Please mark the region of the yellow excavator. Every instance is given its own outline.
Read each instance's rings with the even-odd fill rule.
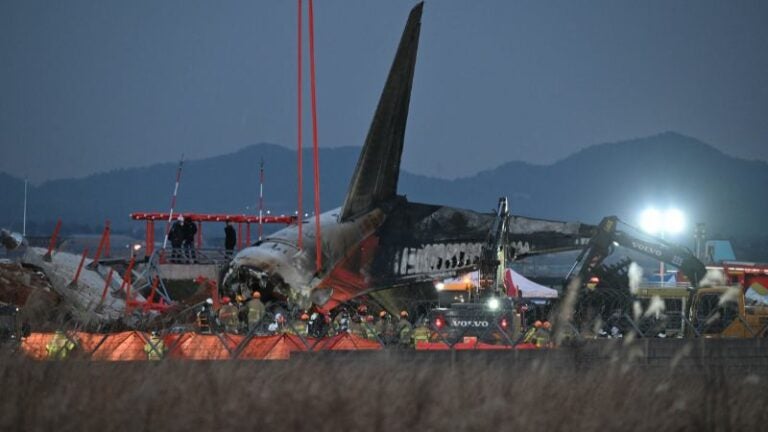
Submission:
[[[614,216],[603,218],[596,233],[578,257],[567,277],[566,282],[578,277],[582,281],[588,281],[607,256],[611,254],[615,246],[621,246],[675,266],[682,272],[691,284],[687,289],[678,287],[643,289],[636,295],[637,299],[656,297],[668,304],[676,304],[681,320],[678,334],[691,337],[751,338],[768,336],[768,292],[747,296],[745,287],[738,285],[725,285],[725,277],[714,285],[703,283],[708,270],[715,272],[717,268],[708,268],[688,249],[639,232]]]

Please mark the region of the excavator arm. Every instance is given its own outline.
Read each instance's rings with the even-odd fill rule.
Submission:
[[[577,277],[583,282],[593,274],[596,268],[600,266],[607,256],[612,253],[614,246],[621,246],[648,256],[679,268],[688,279],[693,286],[697,286],[699,281],[705,276],[706,268],[693,254],[690,250],[684,247],[667,242],[658,238],[641,233],[636,229],[622,222],[616,216],[610,216],[603,219],[599,225],[595,234],[577,258],[566,278],[566,283]],[[619,224],[625,225],[627,229],[618,229]]]
[[[503,278],[501,274],[507,266],[505,264],[507,244],[507,234],[509,222],[509,217],[508,202],[506,197],[500,197],[496,213],[496,217],[492,225],[485,242],[481,249],[479,264],[479,273],[481,285],[494,291],[503,291],[501,284]]]

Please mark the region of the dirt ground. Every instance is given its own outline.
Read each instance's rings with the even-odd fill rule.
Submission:
[[[647,369],[606,364],[579,371],[550,367],[545,360],[514,369],[505,361],[452,362],[385,356],[331,358],[301,358],[283,362],[224,361],[216,362],[103,363],[82,361],[36,362],[10,357],[0,360],[0,430],[275,430],[360,431],[406,430],[430,431],[471,430],[604,431],[655,431],[761,430],[768,421],[765,392],[766,375],[702,367],[691,370]]]

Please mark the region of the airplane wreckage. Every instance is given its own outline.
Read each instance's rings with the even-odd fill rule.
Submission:
[[[420,31],[423,3],[418,3],[410,13],[342,207],[320,214],[321,254],[322,268],[316,269],[316,248],[299,248],[299,226],[293,225],[279,231],[237,254],[232,261],[223,281],[224,291],[247,294],[257,289],[265,299],[286,301],[304,308],[312,306],[327,310],[360,296],[368,296],[391,312],[399,310],[414,299],[430,299],[436,296],[434,281],[473,271],[478,268],[482,250],[497,217],[496,213],[483,213],[437,205],[408,202],[404,196],[397,195],[397,187]],[[510,215],[506,221],[505,246],[510,259],[582,248],[596,232],[596,226],[572,222],[553,221]],[[302,224],[303,245],[315,243],[316,228],[306,220]]]

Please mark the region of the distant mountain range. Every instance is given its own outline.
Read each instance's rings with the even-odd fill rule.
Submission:
[[[710,234],[717,237],[742,236],[765,233],[767,211],[768,163],[731,157],[698,140],[675,133],[664,133],[650,137],[592,146],[551,165],[542,166],[519,162],[508,162],[494,169],[456,180],[438,179],[402,172],[398,190],[412,201],[445,204],[478,210],[492,210],[500,196],[508,196],[513,214],[596,223],[605,215],[616,215],[633,224],[640,211],[651,204],[664,208],[675,204],[690,216],[690,223],[705,222]],[[142,230],[142,224],[128,220],[128,214],[135,211],[167,211],[175,177],[176,164],[164,163],[141,168],[118,170],[76,179],[50,181],[29,189],[28,231],[48,235],[56,218],[60,216],[69,232],[99,231],[104,219],[110,219],[116,230]],[[177,207],[181,211],[228,213],[257,213],[259,160],[266,162],[265,204],[275,213],[291,213],[296,208],[296,152],[273,144],[257,144],[228,155],[185,162]],[[321,209],[326,210],[341,204],[360,149],[356,147],[321,149]],[[20,229],[22,216],[23,181],[0,173],[0,226]],[[312,210],[311,152],[304,154],[304,211]]]

